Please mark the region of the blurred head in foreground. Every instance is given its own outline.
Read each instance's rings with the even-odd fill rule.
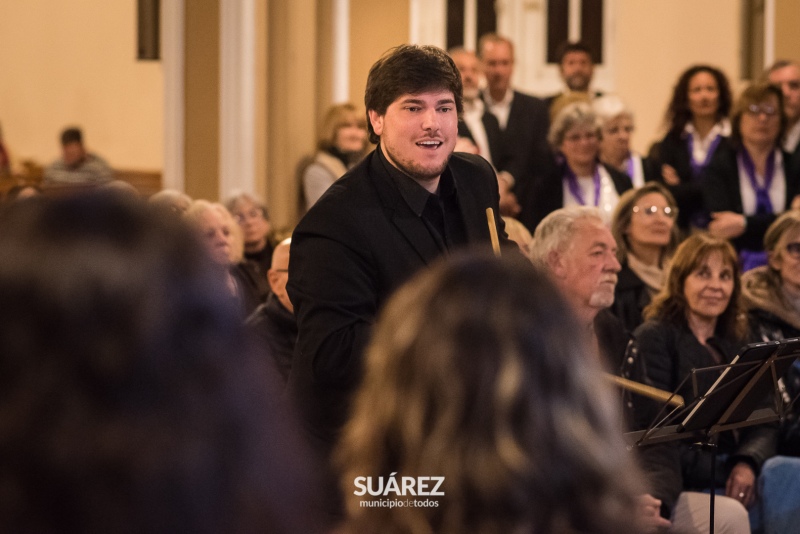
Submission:
[[[522,258],[500,260],[489,256],[459,256],[428,271],[399,291],[384,309],[368,352],[364,377],[337,455],[347,507],[346,532],[450,532],[631,532],[636,527],[624,511],[632,508],[639,481],[622,443],[617,404],[590,356],[571,311],[547,277]],[[388,499],[417,500],[428,505],[393,507],[379,503]],[[436,484],[434,477],[444,477],[437,494],[426,495]],[[402,488],[413,481],[417,496]],[[392,492],[391,477],[404,493]]]
[[[274,383],[265,359],[249,350],[232,303],[217,282],[214,266],[192,229],[168,212],[105,191],[61,200],[36,199],[9,206],[0,215],[0,490],[0,524],[14,532],[199,532],[306,531],[297,484],[307,484],[291,425],[268,397]]]

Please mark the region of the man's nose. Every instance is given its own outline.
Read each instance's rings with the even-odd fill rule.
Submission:
[[[422,127],[426,130],[438,130],[439,124],[439,118],[436,109],[432,109],[424,112],[423,117],[423,122]]]
[[[608,258],[606,265],[606,270],[611,271],[617,273],[621,271],[621,265],[617,258],[615,253],[609,251]]]

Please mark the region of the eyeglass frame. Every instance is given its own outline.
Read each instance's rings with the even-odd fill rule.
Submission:
[[[647,217],[651,217],[660,211],[666,217],[675,220],[678,216],[679,208],[672,206],[666,206],[659,208],[658,206],[652,205],[640,208],[637,204],[632,209],[633,213],[641,213]]]

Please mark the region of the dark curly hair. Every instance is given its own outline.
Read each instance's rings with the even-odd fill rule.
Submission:
[[[709,65],[695,65],[683,72],[674,88],[672,97],[666,113],[665,120],[669,133],[673,135],[680,135],[688,122],[692,120],[692,114],[689,108],[689,85],[692,78],[698,73],[705,72],[713,76],[716,82],[719,92],[717,115],[717,120],[727,117],[730,112],[733,100],[728,79],[722,71]]]

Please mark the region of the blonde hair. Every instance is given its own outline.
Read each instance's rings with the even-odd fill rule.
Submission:
[[[662,195],[672,209],[677,209],[675,199],[666,187],[657,182],[647,182],[641,188],[628,190],[621,196],[612,216],[611,231],[617,243],[617,257],[620,263],[626,262],[630,247],[627,233],[630,227],[634,207],[640,199],[649,194],[654,193]],[[669,243],[663,248],[660,259],[662,263],[673,254],[680,240],[679,229],[675,218],[673,223]]]
[[[226,207],[219,203],[214,203],[202,199],[193,201],[191,205],[184,215],[196,228],[203,214],[209,211],[213,211],[219,214],[223,219],[226,225],[228,225],[231,233],[231,251],[229,256],[229,260],[232,265],[236,264],[242,261],[244,253],[244,240],[242,230]]]
[[[364,144],[362,151],[368,147],[366,132],[366,113],[361,111],[353,103],[345,103],[332,105],[328,110],[323,120],[320,130],[318,141],[318,150],[327,151],[335,146],[336,139],[336,135],[339,129],[350,124],[355,123],[365,130],[365,135]]]
[[[567,305],[548,277],[519,257],[499,259],[486,255],[461,255],[442,261],[396,293],[382,312],[366,355],[364,379],[354,399],[351,421],[345,426],[336,457],[348,514],[347,532],[422,533],[592,532],[631,532],[635,526],[626,516],[640,488],[638,474],[622,442],[618,403],[598,373],[597,362],[590,356],[581,332]],[[391,474],[400,477],[444,476],[436,506],[389,508],[363,506],[361,502],[384,500],[383,496],[354,495],[356,477],[389,478]]]

